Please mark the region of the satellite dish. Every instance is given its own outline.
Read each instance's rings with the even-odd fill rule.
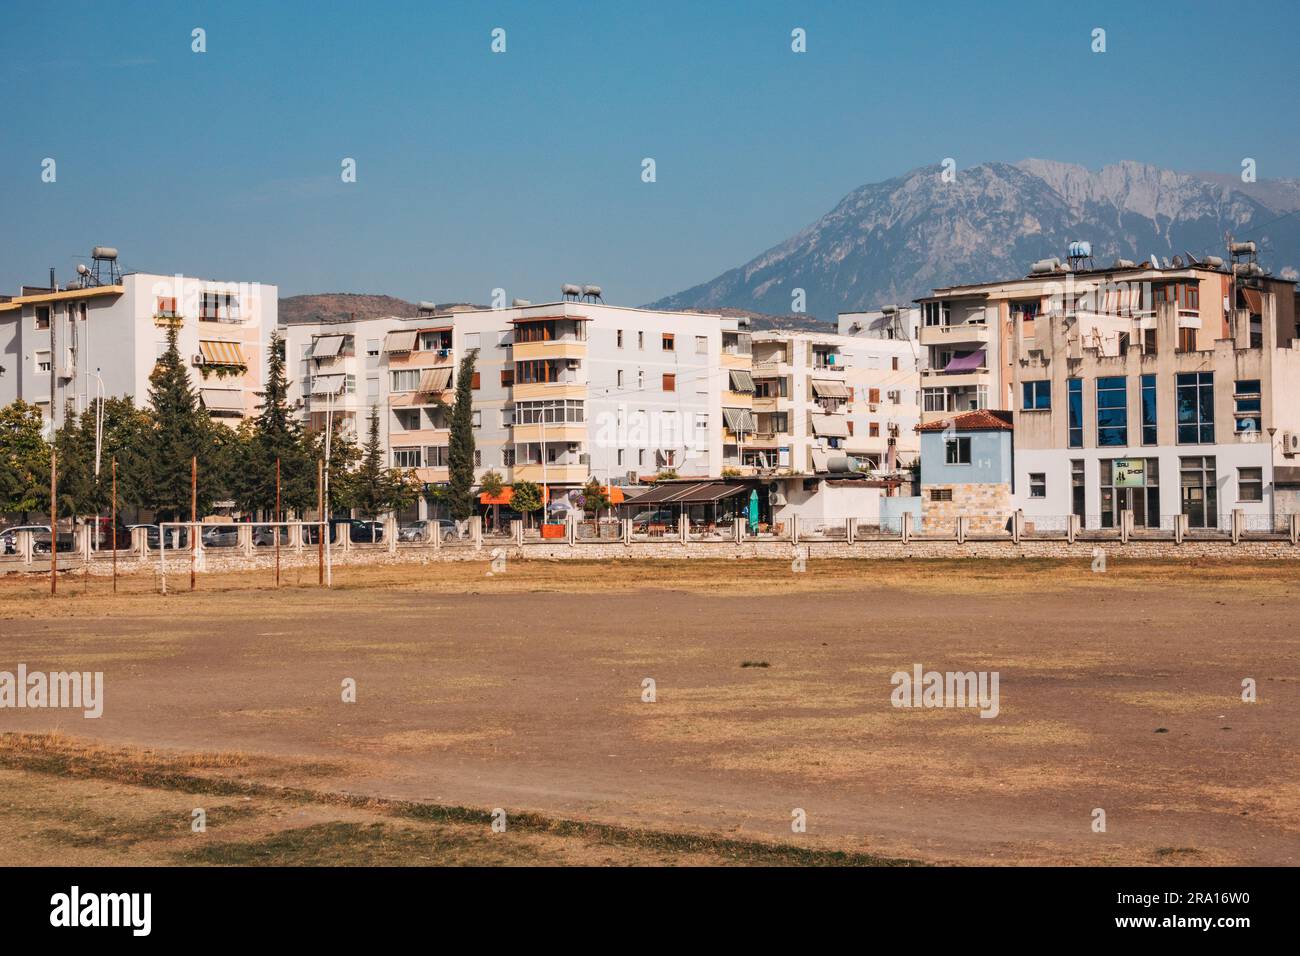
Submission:
[[[1171,264],[1173,268],[1182,268],[1184,264],[1183,260],[1179,255],[1175,255],[1172,260]]]

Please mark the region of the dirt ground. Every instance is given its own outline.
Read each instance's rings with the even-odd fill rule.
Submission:
[[[801,574],[781,562],[520,562],[489,576],[487,563],[339,570],[332,592],[315,588],[315,571],[291,572],[277,591],[263,574],[200,578],[199,591],[156,595],[151,577],[124,578],[115,597],[106,580],[65,578],[55,599],[39,575],[0,579],[0,669],[103,671],[105,712],[97,721],[70,710],[0,709],[0,836],[13,863],[686,863],[1300,864],[1300,646],[1295,619],[1300,573],[1287,563],[1139,564],[1112,560],[1104,573],[1065,562],[811,562]],[[972,708],[894,708],[890,676],[919,664],[926,670],[998,672],[1000,713],[988,720]],[[191,812],[209,809],[206,833],[191,831]],[[493,809],[505,810],[506,833],[491,829]],[[356,703],[341,700],[344,680],[356,681]],[[1258,701],[1241,700],[1246,678],[1256,682]],[[807,832],[791,831],[801,810]]]

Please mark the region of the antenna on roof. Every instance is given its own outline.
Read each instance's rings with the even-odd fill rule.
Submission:
[[[106,284],[119,284],[122,276],[118,262],[118,251],[115,247],[97,246],[92,249],[92,265],[90,269],[90,278],[96,286]],[[102,271],[107,267],[107,277],[106,281]]]

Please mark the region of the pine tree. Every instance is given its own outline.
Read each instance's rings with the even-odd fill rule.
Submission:
[[[45,510],[48,506],[50,448],[43,436],[43,417],[38,406],[18,400],[0,408],[0,513],[20,513],[25,524],[28,512]]]
[[[472,416],[472,383],[478,350],[472,349],[461,359],[456,385],[456,394],[451,416],[448,457],[449,469],[449,506],[453,518],[463,520],[476,513],[473,494],[475,445]]]
[[[167,331],[167,347],[150,376],[149,396],[151,427],[141,464],[145,471],[136,490],[137,504],[152,509],[172,520],[187,520],[190,512],[191,458],[197,458],[198,470],[197,492],[199,515],[207,513],[220,491],[219,454],[222,442],[205,410],[200,407],[177,345],[178,327],[174,323]]]
[[[379,437],[379,418],[377,406],[372,408],[369,418],[367,439],[361,451],[359,464],[355,471],[347,476],[343,499],[365,516],[373,519],[386,512],[397,509],[413,500],[416,492],[416,484],[411,476],[385,465],[385,451]]]
[[[230,459],[239,463],[238,471],[231,476],[235,498],[241,508],[269,513],[275,508],[275,463],[280,460],[281,501],[283,508],[300,510],[314,506],[316,499],[316,458],[299,422],[289,407],[287,397],[288,387],[282,337],[273,331],[268,352],[266,386],[258,394],[262,400],[252,429],[239,435]]]

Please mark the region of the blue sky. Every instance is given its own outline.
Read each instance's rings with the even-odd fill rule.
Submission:
[[[561,281],[599,282],[615,304],[639,304],[714,277],[806,226],[855,187],[953,156],[960,166],[1038,156],[1091,166],[1132,158],[1187,171],[1239,172],[1242,156],[1255,157],[1261,178],[1300,177],[1294,5],[1251,2],[1227,29],[1223,4],[754,2],[556,2],[307,4],[179,3],[8,4],[0,14],[0,292],[44,279],[51,264],[65,280],[96,243],[117,245],[128,269],[278,283],[282,294],[324,291],[383,292],[414,299],[487,301],[493,288],[539,301],[555,298]],[[790,52],[793,28],[806,29],[808,53]],[[1106,28],[1107,52],[1091,53],[1092,28]],[[506,29],[507,53],[491,53],[491,30]],[[656,159],[657,183],[641,182],[642,158]],[[191,52],[193,28],[207,30],[207,53]],[[357,183],[341,182],[340,162],[356,159]],[[57,161],[57,183],[41,183],[41,162]]]

